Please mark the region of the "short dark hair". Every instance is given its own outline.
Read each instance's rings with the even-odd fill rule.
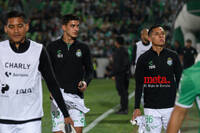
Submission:
[[[123,45],[124,43],[124,38],[122,36],[118,36],[116,37],[116,41],[119,45]]]
[[[25,23],[28,23],[28,20],[26,16],[23,12],[15,11],[11,11],[7,13],[4,19],[4,25],[7,25],[8,21],[8,19],[13,18],[19,17],[23,19]]]
[[[63,16],[62,17],[62,25],[64,25],[68,23],[68,22],[72,20],[76,20],[80,21],[80,18],[78,16],[71,14],[67,14]]]
[[[192,40],[191,39],[187,39],[186,42],[188,43],[192,43]]]
[[[155,25],[151,27],[150,28],[148,32],[148,36],[150,36],[153,31],[153,29],[160,27],[162,27],[162,26],[158,24],[159,25]]]

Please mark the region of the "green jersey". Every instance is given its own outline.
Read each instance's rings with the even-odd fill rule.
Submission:
[[[184,71],[182,75],[182,76],[180,83],[179,94],[178,101],[177,99],[176,105],[184,108],[191,108],[194,102],[196,103],[199,114],[200,116],[200,80],[199,82],[200,74],[200,61],[196,63],[196,64],[189,68],[185,70]],[[199,132],[200,133],[200,129]]]

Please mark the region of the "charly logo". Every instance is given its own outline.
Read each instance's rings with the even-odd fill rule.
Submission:
[[[12,73],[10,72],[5,72],[5,75],[8,77],[10,77]]]
[[[173,64],[172,59],[171,57],[168,57],[167,62],[168,65],[171,66]]]
[[[2,86],[1,90],[2,94],[6,94],[4,93],[9,90],[9,86],[6,84],[2,84]]]
[[[76,56],[79,57],[83,56],[82,55],[82,53],[80,49],[79,48],[76,52]]]
[[[61,50],[58,50],[57,53],[57,57],[59,58],[63,58],[63,55]]]
[[[147,64],[149,65],[149,69],[155,69],[156,67],[157,66],[153,65],[153,61],[152,60]]]

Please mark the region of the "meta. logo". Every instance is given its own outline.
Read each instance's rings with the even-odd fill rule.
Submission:
[[[2,88],[1,91],[4,95],[5,93],[5,92],[9,90],[9,86],[6,84],[2,84]]]
[[[163,84],[168,84],[171,82],[166,80],[168,79],[164,76],[161,77],[159,74],[158,76],[150,77],[144,77],[144,84],[150,84],[148,83],[153,84],[151,83],[156,84],[156,83]]]

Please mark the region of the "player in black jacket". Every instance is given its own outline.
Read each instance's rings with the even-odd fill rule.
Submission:
[[[88,46],[86,44],[82,43],[75,38],[78,36],[79,28],[79,19],[77,16],[70,14],[63,16],[62,21],[62,30],[64,31],[63,36],[59,39],[51,43],[47,46],[47,51],[49,52],[50,58],[51,58],[56,77],[61,86],[64,90],[63,95],[66,102],[66,96],[70,96],[75,99],[79,102],[74,104],[80,104],[81,102],[81,106],[84,106],[83,96],[83,92],[85,91],[91,80],[93,75],[93,68],[90,51]],[[77,133],[82,133],[82,128],[84,127],[85,123],[85,118],[84,113],[79,110],[73,108],[69,110],[69,114],[72,119],[74,122],[74,126]],[[55,117],[55,112],[59,111],[58,110],[54,110],[54,112],[52,108],[52,111],[53,123],[56,123],[55,126],[53,124],[53,132],[58,133],[62,133],[62,129],[59,128],[59,123],[62,123],[63,119],[64,118],[61,118]]]
[[[146,126],[145,130],[151,133],[160,133],[163,125],[166,130],[171,113],[173,109],[176,95],[176,91],[180,80],[182,69],[178,56],[176,53],[168,49],[164,48],[165,42],[165,33],[164,29],[160,26],[153,26],[149,31],[149,39],[152,43],[152,48],[139,57],[136,67],[136,79],[135,102],[135,110],[132,119],[134,120],[137,116],[141,115],[140,106],[140,102],[142,94],[142,91],[144,91],[144,111],[146,122]]]
[[[121,37],[117,37],[115,42],[116,50],[113,56],[113,65],[112,69],[113,69],[111,73],[112,79],[116,80],[115,81],[117,90],[120,97],[120,102],[121,108],[115,113],[120,114],[128,114],[128,89],[129,85],[130,69],[130,64],[129,57],[127,49],[123,46],[124,42],[124,39]]]

